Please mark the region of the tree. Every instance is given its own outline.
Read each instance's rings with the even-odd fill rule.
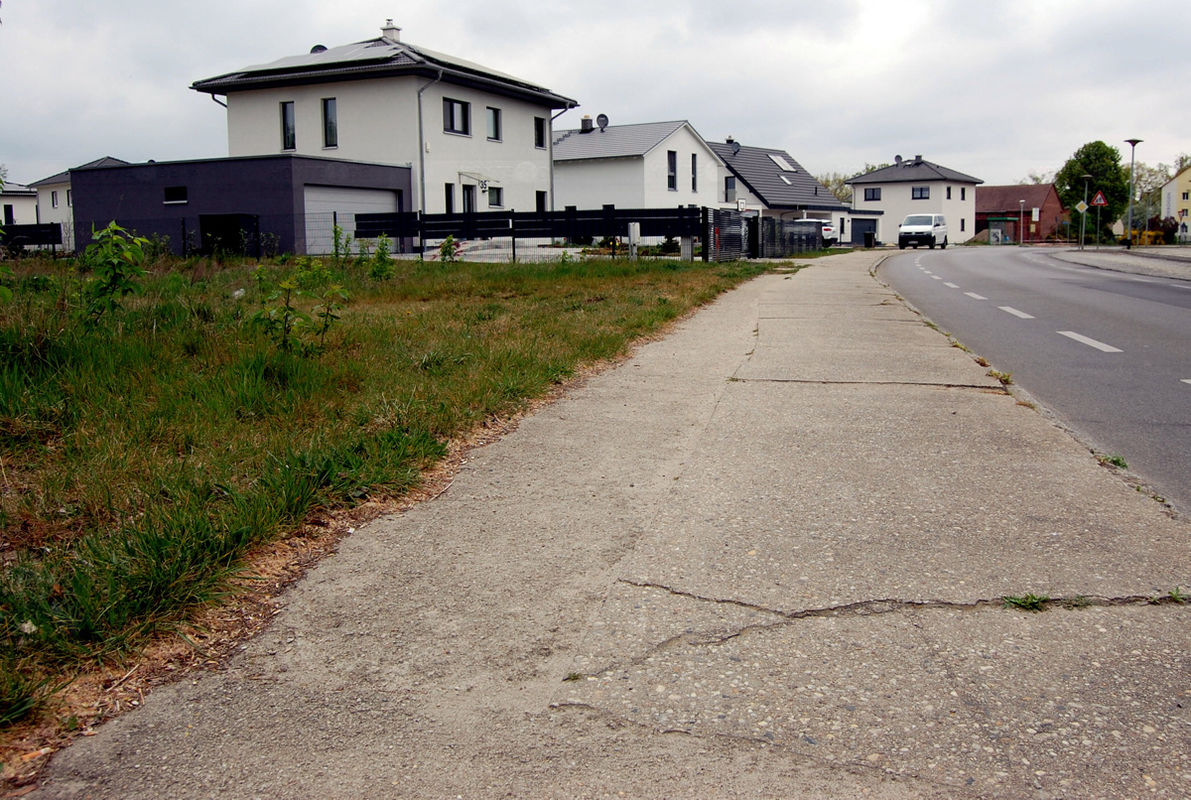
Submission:
[[[851,176],[837,172],[830,172],[816,176],[816,180],[830,191],[836,198],[845,203],[850,203],[852,199],[852,188],[844,182]]]
[[[1053,173],[1047,172],[1030,172],[1026,178],[1018,181],[1019,184],[1029,184],[1036,185],[1049,184],[1054,182],[1054,177]]]
[[[1162,163],[1152,166],[1137,161],[1134,168],[1135,198],[1134,226],[1140,229],[1142,222],[1158,214],[1161,203],[1161,191],[1163,186],[1173,177],[1173,173],[1169,165]]]
[[[1074,207],[1084,199],[1085,189],[1084,173],[1092,176],[1087,182],[1088,203],[1097,191],[1103,192],[1107,203],[1100,216],[1102,232],[1110,228],[1113,222],[1123,215],[1128,205],[1129,193],[1129,175],[1127,166],[1122,166],[1118,149],[1100,141],[1092,141],[1080,147],[1056,174],[1054,184],[1063,206],[1072,211],[1072,221],[1078,223],[1078,213]],[[1096,215],[1088,214],[1089,232],[1095,223]]]

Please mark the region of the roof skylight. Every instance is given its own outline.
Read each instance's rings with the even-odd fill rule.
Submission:
[[[768,157],[781,169],[786,172],[796,172],[795,168],[788,163],[783,156],[775,154],[768,154]]]

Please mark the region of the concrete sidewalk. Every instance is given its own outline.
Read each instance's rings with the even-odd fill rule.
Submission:
[[[1096,248],[1090,246],[1081,251],[1076,249],[1052,251],[1052,255],[1061,260],[1098,268],[1168,278],[1191,280],[1191,247],[1177,246],[1134,248],[1130,250],[1114,247]]]
[[[37,797],[554,797],[1009,798],[1188,797],[1191,792],[1191,608],[1145,601],[1191,585],[1191,529],[1127,485],[1035,410],[1020,405],[967,356],[925,325],[869,274],[877,255],[861,252],[820,260],[798,275],[766,275],[725,296],[660,340],[524,421],[515,433],[476,452],[444,496],[357,532],[289,594],[275,624],[224,671],[159,690],[143,706],[58,755]],[[1000,598],[1031,594],[1066,600],[1039,613],[1005,610]]]

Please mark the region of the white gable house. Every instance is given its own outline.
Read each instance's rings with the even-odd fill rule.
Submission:
[[[625,208],[673,208],[683,206],[715,206],[718,172],[724,165],[688,121],[681,121],[620,125],[595,125],[589,117],[584,117],[581,128],[556,132],[553,144],[557,209],[570,206],[583,209],[594,209],[609,205]]]
[[[926,160],[920,154],[912,159],[896,158],[894,164],[855,177],[846,182],[853,187],[853,212],[882,211],[876,238],[884,242],[897,242],[899,224],[909,215],[919,213],[942,214],[946,217],[949,242],[958,244],[969,240],[975,233],[975,188],[982,180]]]
[[[229,155],[234,157],[287,153],[411,167],[414,198],[398,197],[399,210],[423,210],[430,212],[551,209],[551,121],[557,110],[574,107],[577,102],[536,85],[473,63],[400,41],[400,30],[389,21],[378,38],[331,48],[315,45],[312,51],[193,83],[192,89],[226,98]],[[341,204],[354,202],[349,187],[326,196]],[[359,207],[372,210],[376,198],[360,195]]]

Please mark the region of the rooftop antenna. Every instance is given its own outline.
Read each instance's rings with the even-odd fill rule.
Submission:
[[[740,151],[741,147],[740,143],[734,139],[729,139],[733,155],[737,155]]]
[[[605,131],[609,124],[609,118],[606,114],[600,113],[596,119],[596,123],[602,133]]]

